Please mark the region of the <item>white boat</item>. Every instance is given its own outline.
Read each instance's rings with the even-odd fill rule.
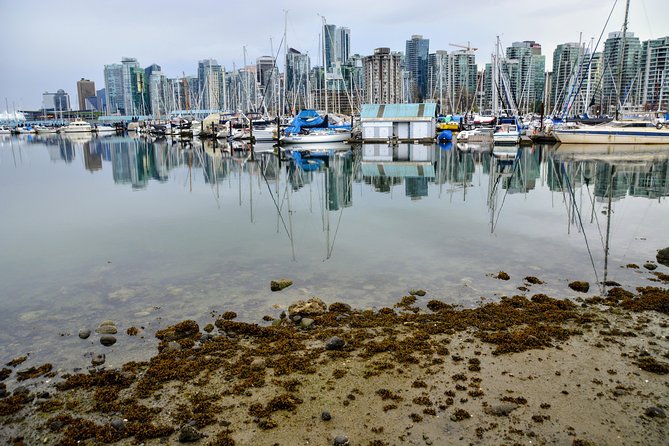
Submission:
[[[517,128],[516,124],[500,124],[497,128],[493,134],[493,141],[495,145],[506,144],[510,144],[514,145],[519,143],[520,139],[520,133]]]
[[[104,133],[115,133],[116,131],[115,127],[110,126],[106,125],[98,125],[93,128],[93,131],[99,133],[97,134]]]
[[[253,127],[253,135],[254,139],[258,142],[268,142],[276,140],[277,129],[276,125],[270,125],[262,127]],[[233,129],[232,139],[239,140],[243,139],[246,140],[250,139],[251,136],[249,128],[244,128],[242,129]]]
[[[34,130],[39,134],[48,134],[57,133],[60,129],[56,127],[36,126],[35,125]]]
[[[344,142],[351,138],[351,130],[337,129],[313,129],[304,133],[290,134],[284,136],[279,139],[283,143],[294,144],[317,143]]]
[[[457,133],[456,138],[458,142],[493,142],[493,130],[489,128],[478,128],[480,129],[466,130]]]
[[[0,135],[9,135],[12,133],[10,128],[4,126],[0,126]]]
[[[61,128],[61,132],[66,133],[90,133],[92,130],[92,126],[88,122],[80,120],[75,120],[65,127]]]
[[[669,126],[666,124],[659,123],[654,124],[649,121],[613,121],[603,124],[591,126],[580,126],[576,128],[554,128],[553,134],[558,141],[562,144],[669,144]]]

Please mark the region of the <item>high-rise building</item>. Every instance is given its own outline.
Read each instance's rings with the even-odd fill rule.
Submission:
[[[336,52],[335,43],[337,26],[333,24],[323,24],[323,37],[322,35],[323,42],[323,47],[324,63],[326,68],[330,69],[335,66],[336,60],[337,59]]]
[[[165,104],[165,77],[162,73],[160,65],[153,64],[152,65],[144,69],[144,74],[147,85],[148,106],[148,113],[156,117],[165,115],[166,111]]]
[[[137,114],[141,104],[139,104],[134,100],[138,98],[138,93],[142,91],[142,89],[138,87],[137,70],[141,70],[137,59],[125,57],[121,59],[122,68],[122,76],[123,102],[126,115],[127,114]],[[143,80],[143,70],[142,72],[142,82]]]
[[[63,89],[59,89],[53,96],[54,104],[54,110],[59,111],[67,111],[71,110],[69,94],[64,91]]]
[[[374,50],[374,54],[363,58],[364,77],[365,79],[364,85],[365,103],[374,104],[403,103],[403,94],[402,83],[403,79],[401,67],[401,56],[396,53],[391,53],[389,48],[378,48]]]
[[[422,35],[412,35],[411,40],[406,40],[406,68],[411,75],[412,87],[412,101],[421,101],[428,97],[428,67],[429,39],[424,39]]]
[[[640,62],[640,68],[642,75],[642,85],[641,104],[651,110],[666,110],[669,99],[669,35],[658,39],[650,40],[643,42],[642,46]]]
[[[201,98],[199,108],[210,110],[217,110],[221,108],[222,104],[223,74],[222,68],[215,59],[199,60],[198,67],[198,81],[201,93]]]
[[[77,94],[78,100],[79,110],[89,110],[86,106],[86,98],[93,97],[96,95],[95,84],[94,82],[83,78],[77,82]]]
[[[335,42],[336,56],[341,64],[345,64],[348,60],[350,56],[350,29],[345,27],[338,27],[336,31],[335,38],[336,36]]]
[[[287,103],[285,109],[290,112],[298,113],[300,109],[309,107],[309,97],[311,90],[309,84],[310,68],[310,59],[307,54],[303,54],[291,47],[286,54],[286,99]]]
[[[582,48],[578,43],[572,42],[557,45],[553,53],[553,71],[550,98],[551,109],[555,113],[560,114],[565,107],[565,103],[578,73],[579,69],[579,60],[583,54]]]
[[[641,44],[639,38],[630,32],[611,32],[604,45],[604,57],[607,67],[603,75],[602,88],[604,111],[610,113],[620,106],[629,105],[635,105],[637,94],[639,90],[639,84],[636,80],[641,53]]]
[[[449,54],[446,50],[439,50],[429,55],[428,97],[438,101],[441,113],[450,113],[463,112],[468,110],[476,92],[477,74],[477,68],[473,49],[456,51]]]
[[[123,66],[119,64],[112,64],[110,65],[104,65],[105,96],[106,110],[108,114],[117,114],[115,113],[125,114],[125,106],[123,92]]]
[[[533,41],[524,41],[522,42],[513,42],[511,47],[507,48],[505,64],[504,68],[509,79],[510,89],[514,97],[514,101],[518,109],[518,113],[524,114],[530,112],[536,112],[540,111],[540,105],[543,99],[544,91],[545,63],[545,56],[541,55],[541,46],[537,43]]]
[[[278,114],[280,93],[280,81],[278,69],[276,66],[275,58],[271,56],[261,56],[256,61],[257,82],[259,83],[261,96],[261,106],[272,114]]]

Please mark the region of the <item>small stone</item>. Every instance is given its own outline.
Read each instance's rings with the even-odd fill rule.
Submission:
[[[421,297],[426,295],[426,291],[422,290],[423,289],[420,289],[416,290],[410,290],[409,293],[411,295],[417,296]]]
[[[210,323],[208,323],[203,329],[205,332],[210,333],[215,329],[214,325]]]
[[[272,292],[280,291],[292,285],[293,283],[291,280],[287,279],[278,279],[276,280],[272,280],[270,284],[270,288]]]
[[[511,412],[519,407],[517,404],[508,403],[506,404],[502,404],[490,406],[485,408],[485,413],[495,416],[508,416]]]
[[[331,416],[330,412],[326,411],[323,411],[321,414],[321,420],[326,421],[330,421],[332,417]]]
[[[256,370],[257,371],[262,370],[266,368],[266,360],[263,358],[256,358],[251,362],[250,367],[252,370]]]
[[[344,446],[349,445],[349,440],[347,436],[343,435],[339,435],[334,438],[334,443],[332,443],[336,446]]]
[[[208,342],[214,339],[215,337],[213,334],[209,333],[204,333],[200,338],[200,342],[203,343]]]
[[[111,346],[115,344],[116,343],[116,339],[114,336],[110,335],[104,335],[100,337],[100,343],[105,346]]]
[[[654,271],[657,267],[657,265],[649,262],[643,265],[644,267],[645,268],[652,271],[653,269]]]
[[[49,423],[49,429],[54,432],[58,431],[63,427],[65,423],[63,421],[59,420],[54,420]]]
[[[509,274],[503,271],[500,271],[495,277],[498,279],[508,281],[506,280],[510,280],[510,278]]]
[[[78,334],[79,338],[83,339],[87,339],[90,335],[91,334],[91,330],[87,329],[81,329]]]
[[[291,316],[291,318],[290,318],[293,322],[298,323],[301,321],[302,317],[303,316],[297,315],[293,315],[295,316]]]
[[[108,334],[110,335],[117,334],[118,331],[116,326],[112,325],[100,325],[95,331],[96,333],[101,334]]]
[[[92,357],[91,362],[93,366],[98,366],[104,364],[106,359],[105,356],[105,354],[97,354]]]
[[[110,320],[105,320],[99,324],[100,328],[102,326],[116,326],[116,323],[114,321]]]
[[[338,350],[342,349],[345,345],[345,341],[341,338],[337,336],[333,336],[326,341],[325,345],[325,349],[328,350]]]
[[[669,266],[669,247],[668,247],[658,251],[656,258],[657,262],[663,265],[668,266]]]
[[[190,425],[186,425],[180,430],[179,437],[179,442],[183,443],[186,442],[195,442],[201,439],[203,435],[194,427]]]
[[[124,420],[119,418],[115,418],[110,423],[113,428],[118,431],[121,431],[125,429],[125,422]]]
[[[654,406],[647,408],[644,412],[646,416],[653,418],[666,418],[666,414],[665,410],[659,407]]]
[[[300,328],[305,330],[311,328],[313,325],[315,321],[313,319],[307,318],[302,318],[300,321]]]
[[[178,342],[174,341],[170,341],[167,345],[166,351],[169,352],[175,351],[179,351],[183,348],[181,346]]]

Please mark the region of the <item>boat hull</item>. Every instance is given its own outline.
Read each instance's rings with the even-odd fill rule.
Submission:
[[[351,136],[351,131],[347,132],[338,132],[326,134],[318,134],[296,135],[289,135],[282,137],[280,141],[283,143],[292,144],[323,143],[340,142],[347,141]]]
[[[650,128],[642,130],[631,130],[621,129],[612,131],[608,130],[592,129],[565,129],[561,130],[555,129],[553,132],[554,137],[562,144],[634,144],[638,145],[645,144],[669,144],[669,129],[665,128],[660,129],[654,128]]]

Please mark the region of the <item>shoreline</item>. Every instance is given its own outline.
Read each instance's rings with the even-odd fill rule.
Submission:
[[[328,305],[317,299],[290,308],[286,317],[257,323],[235,322],[235,312],[221,313],[213,326],[200,327],[195,321],[183,321],[157,332],[158,353],[147,362],[130,362],[115,370],[99,366],[82,373],[56,375],[51,364],[2,366],[0,409],[1,437],[8,444],[175,444],[181,441],[206,445],[341,444],[362,445],[425,444],[662,444],[669,436],[669,386],[666,379],[669,372],[669,275],[652,271],[649,286],[630,291],[614,285],[605,296],[561,300],[532,292],[541,279],[528,276],[518,294],[466,310],[433,299],[423,290],[411,290],[391,308],[357,311],[346,304],[333,302]],[[18,378],[25,379],[11,386],[3,384]]]

